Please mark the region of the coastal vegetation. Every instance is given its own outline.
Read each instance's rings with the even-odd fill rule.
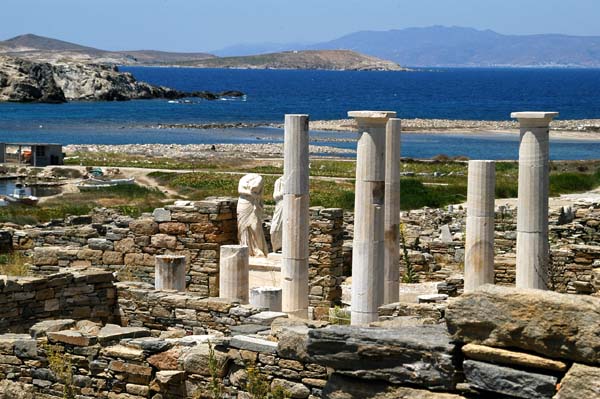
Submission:
[[[248,173],[260,173],[264,179],[264,201],[266,205],[275,205],[272,197],[275,180],[283,173],[282,162],[278,159],[243,159],[237,158],[197,159],[159,158],[122,154],[82,153],[69,161],[76,160],[85,166],[135,167],[145,185],[130,185],[101,189],[90,192],[68,192],[46,199],[38,207],[14,206],[0,208],[0,222],[9,222],[21,225],[43,223],[73,215],[88,214],[94,207],[105,207],[117,209],[124,214],[136,217],[174,199],[200,200],[210,196],[222,196],[237,197],[238,182],[242,175]],[[466,201],[467,187],[467,163],[462,160],[453,160],[438,156],[438,160],[425,161],[404,159],[401,165],[401,207],[404,211],[424,207],[439,208],[451,204],[459,204]],[[342,159],[318,159],[311,162],[310,173],[311,206],[319,206],[354,210],[354,191],[355,161]],[[561,161],[550,163],[550,195],[557,196],[561,194],[588,191],[600,186],[600,161]],[[501,161],[496,164],[496,198],[516,198],[518,193],[518,164],[513,161]]]
[[[401,164],[404,176],[401,180],[401,206],[403,210],[417,209],[425,206],[437,208],[466,201],[467,187],[467,163],[463,161],[424,161],[406,160]],[[231,173],[262,173],[265,180],[265,204],[272,204],[272,189],[275,181],[283,171],[279,165],[270,164],[248,168],[244,170],[232,166],[230,170],[209,171],[182,173],[163,171],[150,173],[150,177],[157,179],[160,183],[174,189],[187,198],[199,199],[209,196],[237,196],[237,185],[240,175]],[[311,162],[311,206],[338,207],[350,210],[354,208],[354,162],[342,160],[321,160]],[[551,162],[550,185],[550,194],[554,196],[567,193],[587,191],[600,186],[600,162],[587,162],[585,167],[582,162]],[[518,163],[508,162],[497,162],[496,198],[516,198],[518,191]]]

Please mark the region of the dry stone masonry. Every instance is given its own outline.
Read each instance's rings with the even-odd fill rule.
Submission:
[[[596,332],[600,319],[600,298],[485,285],[446,304],[390,304],[380,308],[380,320],[367,327],[342,326],[289,318],[285,313],[269,311],[220,298],[205,298],[194,292],[156,291],[147,283],[129,283],[97,282],[106,272],[70,275],[93,285],[102,292],[110,288],[118,295],[108,308],[113,317],[93,321],[39,314],[40,319],[14,332],[0,331],[0,397],[23,398],[62,398],[66,391],[78,397],[126,399],[189,399],[214,397],[215,388],[224,397],[246,397],[260,385],[274,392],[278,389],[290,398],[487,398],[493,396],[515,398],[592,398],[598,392],[600,371],[600,342]],[[63,274],[41,277],[37,283],[50,285]],[[56,296],[67,297],[68,286],[56,286]],[[33,298],[30,306],[35,307],[46,300]],[[1,292],[0,301],[13,294]]]

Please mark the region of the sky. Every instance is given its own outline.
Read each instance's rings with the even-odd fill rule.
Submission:
[[[26,33],[33,33],[108,50],[152,49],[174,51],[210,51],[237,44],[270,42],[285,43],[311,43],[330,40],[359,30],[384,30],[435,25],[460,26],[494,30],[506,34],[564,33],[575,35],[600,35],[600,25],[596,22],[600,11],[600,1],[596,0],[0,0],[0,40]]]

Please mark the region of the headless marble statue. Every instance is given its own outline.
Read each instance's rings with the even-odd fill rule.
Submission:
[[[273,198],[276,204],[271,224],[270,233],[271,237],[272,251],[277,253],[282,247],[282,235],[283,213],[283,205],[284,183],[283,177],[279,177],[276,181],[274,185]]]
[[[264,234],[262,225],[263,217],[263,180],[261,176],[257,174],[247,174],[240,179],[238,187],[238,191],[240,195],[237,206],[238,228],[238,239],[240,245],[244,245],[248,247],[250,256],[259,256],[264,257],[268,254],[268,249]]]

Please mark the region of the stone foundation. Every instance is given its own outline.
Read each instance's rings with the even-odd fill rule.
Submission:
[[[117,301],[113,274],[99,271],[84,274],[67,272],[51,275],[47,277],[34,277],[22,278],[0,277],[0,331],[17,333],[26,332],[34,324],[40,320],[62,318],[81,320],[87,319],[105,323],[113,320]]]
[[[289,319],[284,313],[268,312],[216,298],[199,298],[197,293],[154,292],[142,283],[117,283],[118,300],[116,313],[125,326],[72,319],[47,320],[32,325],[28,334],[10,334],[3,328],[0,337],[0,398],[38,399],[63,398],[65,394],[88,398],[136,399],[189,399],[223,397],[251,398],[268,391],[293,398],[417,398],[446,399],[504,397],[537,398],[593,398],[600,388],[600,341],[595,332],[600,321],[597,310],[600,306],[599,298],[492,286],[484,286],[451,302],[447,308],[444,304],[390,304],[380,309],[381,320],[372,327],[340,326]],[[11,294],[1,292],[0,300],[4,301]],[[59,277],[49,276],[47,283]]]

